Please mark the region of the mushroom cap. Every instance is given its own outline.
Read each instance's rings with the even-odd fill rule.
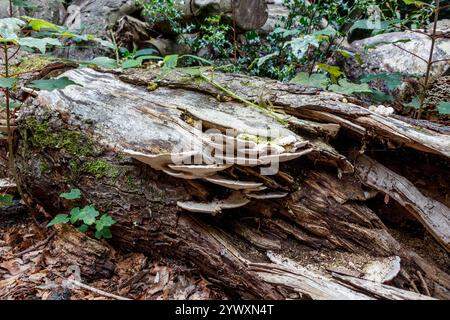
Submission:
[[[205,180],[211,183],[225,187],[229,189],[236,190],[246,190],[250,189],[253,190],[259,188],[263,186],[263,183],[244,181],[231,180],[224,177],[218,176],[212,176],[214,177],[209,177],[205,178]]]
[[[139,161],[149,165],[156,170],[162,170],[166,168],[170,164],[176,163],[180,163],[185,160],[189,159],[194,156],[199,155],[199,151],[192,151],[180,153],[173,153],[151,154],[147,154],[131,150],[125,149],[123,153]]]
[[[215,215],[226,209],[234,209],[242,207],[248,204],[251,201],[245,197],[242,193],[238,192],[233,192],[227,199],[221,200],[216,200],[211,202],[205,203],[191,201],[185,202],[177,202],[178,207],[191,212],[200,213],[207,213]]]
[[[311,148],[300,152],[292,153],[285,153],[277,155],[272,155],[260,157],[260,161],[264,164],[269,164],[273,162],[279,162],[279,163],[291,161],[308,154],[314,150],[314,149]]]
[[[250,149],[254,149],[258,145],[254,141],[250,141],[237,138],[233,136],[225,135],[216,133],[208,134],[207,143],[216,147],[217,149],[222,150],[231,149],[229,150]]]
[[[202,165],[178,165],[170,164],[167,166],[171,169],[176,172],[179,171],[190,174],[200,177],[203,177],[214,174],[218,172],[223,171],[231,167],[232,165],[233,164],[220,165],[222,164]]]
[[[213,156],[218,163],[233,164],[237,164],[243,166],[251,166],[249,167],[261,165],[261,161],[260,161],[254,157],[245,158],[243,157],[237,157],[233,156],[231,157],[224,155],[218,154]]]
[[[278,199],[284,198],[288,196],[289,194],[290,193],[282,192],[270,192],[272,193],[258,194],[248,194],[247,196],[250,198],[259,200]]]

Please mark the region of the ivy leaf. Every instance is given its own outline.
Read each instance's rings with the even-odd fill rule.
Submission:
[[[80,212],[79,219],[83,221],[86,225],[91,225],[95,223],[96,219],[99,215],[99,213],[95,208],[93,205],[91,205],[84,207]]]
[[[72,224],[74,224],[78,221],[80,220],[80,215],[81,211],[79,207],[76,207],[72,209],[70,213],[70,220]]]
[[[4,194],[6,195],[0,195],[0,206],[8,206],[12,205],[13,200],[13,196],[9,194]]]
[[[63,193],[59,196],[67,200],[73,200],[80,199],[81,197],[81,191],[78,189],[70,189],[72,190],[68,193]]]
[[[57,39],[53,38],[44,38],[42,39],[30,37],[27,37],[23,38],[19,38],[18,43],[22,46],[24,46],[32,48],[37,48],[43,55],[46,51],[46,48],[48,45],[61,46],[61,42]]]
[[[56,217],[47,224],[47,227],[54,226],[52,225],[64,224],[68,223],[70,220],[70,219],[67,214],[58,214]]]
[[[437,108],[440,114],[444,114],[449,115],[450,113],[450,102],[446,101],[448,102],[440,102],[437,106]]]
[[[352,83],[345,79],[338,84],[334,84],[329,87],[329,91],[330,90],[334,92],[346,95],[350,95],[354,93],[371,93],[372,91],[367,84],[358,84]]]
[[[11,89],[15,84],[18,80],[17,78],[0,78],[0,88],[7,89]]]
[[[323,74],[319,73],[311,74],[311,77],[308,73],[304,72],[300,72],[289,82],[296,84],[300,84],[306,86],[321,88],[326,88],[328,81],[327,77]]]
[[[81,226],[76,229],[82,233],[86,233],[88,231],[89,227],[88,225],[84,224],[81,225]]]
[[[89,64],[93,64],[106,69],[113,69],[118,68],[117,61],[108,57],[97,57],[92,60],[85,63]]]
[[[112,238],[112,234],[109,228],[110,227],[106,227],[100,230],[101,231],[96,231],[95,236],[97,239],[101,239],[103,238],[108,239]]]
[[[122,63],[122,68],[125,69],[135,68],[141,66],[142,64],[142,60],[132,59],[128,59]]]
[[[37,80],[32,82],[29,86],[30,88],[37,89],[45,91],[51,91],[59,89],[63,89],[71,85],[78,85],[77,83],[71,80],[67,77],[61,77],[56,79],[42,80]]]
[[[116,221],[110,216],[106,214],[104,215],[102,215],[99,220],[96,221],[96,230],[99,231],[100,231],[104,228],[109,227],[116,223]]]

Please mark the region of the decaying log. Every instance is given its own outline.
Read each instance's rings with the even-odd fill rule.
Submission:
[[[115,265],[111,260],[110,249],[106,246],[71,227],[66,225],[61,226],[57,226],[57,232],[54,240],[52,244],[52,248],[51,253],[53,257],[57,257],[68,269],[72,266],[77,266],[79,269],[81,274],[91,279],[110,278],[114,271]]]
[[[444,205],[437,201],[424,196],[414,185],[403,177],[388,169],[376,161],[366,156],[360,156],[358,160],[356,168],[363,182],[391,197],[415,216],[442,245],[448,251],[450,251],[450,209]]]
[[[423,258],[394,236],[367,203],[379,191],[386,193],[407,210],[411,210],[437,239],[448,239],[448,229],[435,225],[436,211],[421,204],[407,208],[411,196],[417,196],[411,187],[408,193],[399,186],[406,181],[391,173],[391,187],[361,175],[361,160],[354,162],[331,145],[334,138],[376,140],[375,131],[385,139],[422,152],[430,152],[448,160],[448,136],[414,128],[398,120],[374,114],[353,101],[349,103],[340,95],[264,79],[215,73],[213,80],[245,99],[274,107],[290,126],[284,125],[259,108],[234,101],[210,82],[175,71],[159,82],[156,90],[147,90],[147,84],[156,82],[159,70],[136,70],[116,75],[86,68],[69,71],[64,74],[80,85],[38,94],[32,107],[23,110],[18,121],[17,161],[19,174],[26,193],[54,215],[71,209],[58,195],[71,187],[78,187],[83,193],[85,202],[94,204],[99,211],[109,213],[118,223],[112,227],[112,244],[133,250],[174,257],[195,265],[211,282],[224,288],[230,295],[245,298],[282,299],[297,294],[300,298],[421,299],[425,296],[362,279],[350,280],[345,277],[336,277],[328,270],[335,263],[362,274],[364,264],[380,257],[400,257],[402,269],[414,275],[418,269],[426,282],[439,287],[440,298],[450,287],[450,277],[435,260]],[[279,161],[279,170],[270,175],[263,174],[261,170]],[[228,149],[231,144],[231,152],[224,155],[217,151]]]

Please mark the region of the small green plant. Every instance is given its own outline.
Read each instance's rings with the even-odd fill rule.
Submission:
[[[48,223],[47,227],[69,223],[77,227],[78,230],[83,233],[88,232],[91,227],[95,227],[95,236],[98,240],[103,238],[108,239],[112,238],[110,227],[117,222],[112,217],[107,214],[100,214],[96,209],[94,205],[90,204],[82,208],[78,207],[72,208],[69,214],[59,214],[52,220]],[[77,200],[82,198],[80,189],[72,189],[69,193],[61,193],[60,197],[69,200]]]
[[[173,31],[178,34],[184,33],[189,30],[189,26],[184,26],[180,21],[183,15],[182,6],[184,3],[184,1],[176,0],[135,0],[135,4],[143,9],[143,14],[151,24],[156,24],[161,22],[165,22],[169,23]]]

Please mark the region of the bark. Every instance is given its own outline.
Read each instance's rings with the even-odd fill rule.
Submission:
[[[268,7],[266,1],[254,0],[186,0],[184,10],[186,19],[190,19],[196,16],[204,14],[211,15],[228,14],[238,27],[244,31],[257,30],[265,24],[268,18]]]
[[[382,257],[400,256],[402,271],[415,275],[419,269],[434,296],[446,296],[450,287],[450,277],[434,257],[423,258],[387,227],[369,204],[380,191],[390,196],[400,207],[396,214],[406,219],[410,212],[448,251],[449,209],[435,200],[425,200],[442,209],[436,210],[423,204],[418,191],[406,184],[406,179],[379,166],[370,166],[370,170],[378,169],[389,175],[391,184],[381,183],[368,174],[367,156],[355,160],[351,152],[338,152],[340,145],[347,144],[361,153],[373,143],[384,141],[389,148],[411,148],[420,153],[434,154],[445,162],[450,154],[448,135],[414,127],[397,119],[380,116],[360,106],[358,101],[348,102],[340,95],[259,78],[204,72],[209,81],[174,72],[155,84],[159,71],[135,70],[116,75],[80,68],[64,74],[81,85],[38,95],[32,107],[25,110],[19,119],[17,132],[20,136],[17,151],[19,173],[26,192],[52,214],[68,211],[72,204],[62,201],[58,194],[74,186],[82,189],[85,203],[94,203],[99,211],[108,213],[119,222],[112,228],[112,244],[121,248],[180,259],[196,266],[212,284],[220,286],[232,296],[244,298],[280,299],[291,297],[322,299],[345,298],[423,299],[427,297],[408,290],[413,287],[399,288],[358,278],[349,280],[347,276],[334,276],[328,269],[337,264],[348,274],[356,270],[364,274],[363,265]],[[279,158],[284,160],[277,175],[261,175],[260,169],[269,157],[260,155],[256,164],[238,163],[239,157],[233,153],[229,165],[175,165],[171,154],[185,155],[173,149],[180,146],[200,146],[196,151],[204,156],[205,162],[218,160],[216,155],[205,152],[203,147],[211,143],[205,129],[218,129],[216,136],[230,128],[239,139],[243,134],[255,135],[268,128],[277,133],[276,141],[290,140],[286,145],[268,146],[260,142],[258,146],[282,151]],[[264,109],[241,103],[244,98],[263,106],[277,106],[288,125],[283,125]],[[423,243],[423,250],[436,250],[446,262],[449,254],[441,252],[436,243]],[[223,88],[233,92],[234,99],[230,98]],[[420,203],[410,206],[418,198]]]

